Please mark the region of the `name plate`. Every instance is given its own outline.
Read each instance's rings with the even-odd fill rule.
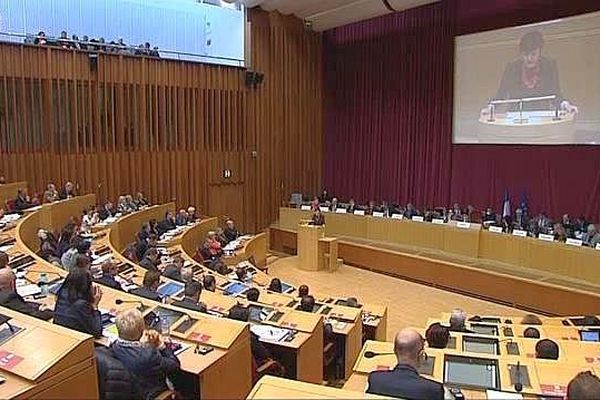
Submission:
[[[325,206],[320,206],[319,208],[321,212],[329,212],[329,207]]]
[[[403,214],[392,214],[391,218],[394,219],[402,220],[404,218]]]
[[[374,212],[372,213],[373,217],[380,217],[378,218],[384,217],[384,213],[382,212]]]
[[[566,243],[567,245],[578,246],[576,247],[581,247],[583,243],[582,240],[579,239],[567,238]]]
[[[311,206],[309,205],[301,205],[301,210],[308,211],[310,211],[311,210]]]
[[[338,214],[345,214],[347,213],[347,209],[345,208],[337,208],[335,212]]]
[[[461,222],[457,222],[456,226],[459,228],[464,229],[470,229],[471,225],[470,222],[459,221]]]
[[[413,216],[412,219],[412,221],[417,222],[424,222],[424,217],[422,216]]]
[[[523,230],[519,230],[515,229],[517,230],[513,230],[512,235],[515,236],[521,237],[525,237],[527,236],[527,232]]]
[[[541,232],[538,236],[538,240],[539,239],[543,241],[553,242],[554,241],[554,237],[553,235],[545,234],[541,234]]]
[[[435,224],[442,225],[446,222],[442,219],[433,219],[432,222],[432,224]]]
[[[503,232],[502,227],[496,226],[489,226],[489,231],[493,233],[502,234]]]
[[[363,210],[355,210],[354,213],[354,215],[364,216],[365,215],[365,211]]]
[[[598,243],[595,248],[596,250],[600,250],[600,243]]]

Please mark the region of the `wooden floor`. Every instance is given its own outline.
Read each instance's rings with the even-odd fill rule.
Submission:
[[[470,315],[494,314],[511,315],[523,315],[527,313],[517,309],[426,286],[349,266],[344,266],[334,273],[322,272],[311,272],[303,271],[297,268],[298,256],[271,255],[268,260],[269,275],[296,285],[307,284],[312,291],[322,294],[338,296],[353,296],[358,298],[360,302],[387,304],[388,308],[388,326],[387,337],[389,341],[400,328],[412,326],[422,328],[426,327],[427,318],[438,317],[441,312],[449,312],[454,308],[462,308]]]

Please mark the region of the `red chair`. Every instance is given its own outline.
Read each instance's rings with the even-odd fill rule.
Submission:
[[[5,208],[8,213],[11,213],[16,211],[15,199],[7,199],[5,202]]]

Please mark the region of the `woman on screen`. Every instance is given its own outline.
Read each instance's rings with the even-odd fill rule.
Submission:
[[[556,108],[572,113],[578,113],[578,108],[563,97],[560,88],[557,65],[555,60],[542,56],[542,49],[544,45],[544,40],[540,31],[531,31],[522,37],[519,44],[520,58],[508,64],[504,72],[501,83],[494,100],[522,99],[549,96],[556,96],[554,100],[523,102],[523,110],[552,110]],[[519,109],[519,103],[512,103],[509,111],[515,111]]]

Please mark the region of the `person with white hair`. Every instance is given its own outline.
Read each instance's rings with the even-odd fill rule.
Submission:
[[[449,329],[450,331],[461,332],[471,332],[466,328],[465,323],[467,316],[466,312],[461,309],[456,309],[452,310],[451,315],[449,319],[449,325],[450,323]]]
[[[42,229],[38,229],[37,235],[40,240],[40,246],[39,255],[45,260],[54,263],[60,264],[60,259],[57,254],[58,253],[56,240],[52,234],[46,230]]]
[[[141,313],[136,307],[117,313],[116,322],[118,338],[111,346],[112,353],[125,367],[133,376],[136,380],[142,396],[147,399],[153,398],[168,389],[167,379],[174,376],[180,369],[180,362],[171,349],[167,347],[161,338],[159,333],[153,330],[146,331],[144,336],[145,323]]]
[[[421,377],[418,372],[418,368],[424,356],[424,339],[415,329],[404,329],[397,333],[394,343],[394,352],[398,362],[395,368],[390,371],[377,371],[369,373],[367,393],[414,400],[440,400],[444,399],[444,389],[441,383]]]
[[[598,231],[597,227],[593,224],[589,224],[587,227],[587,232],[583,234],[582,239],[583,244],[593,248],[595,248],[598,243],[600,243],[600,234]]]

